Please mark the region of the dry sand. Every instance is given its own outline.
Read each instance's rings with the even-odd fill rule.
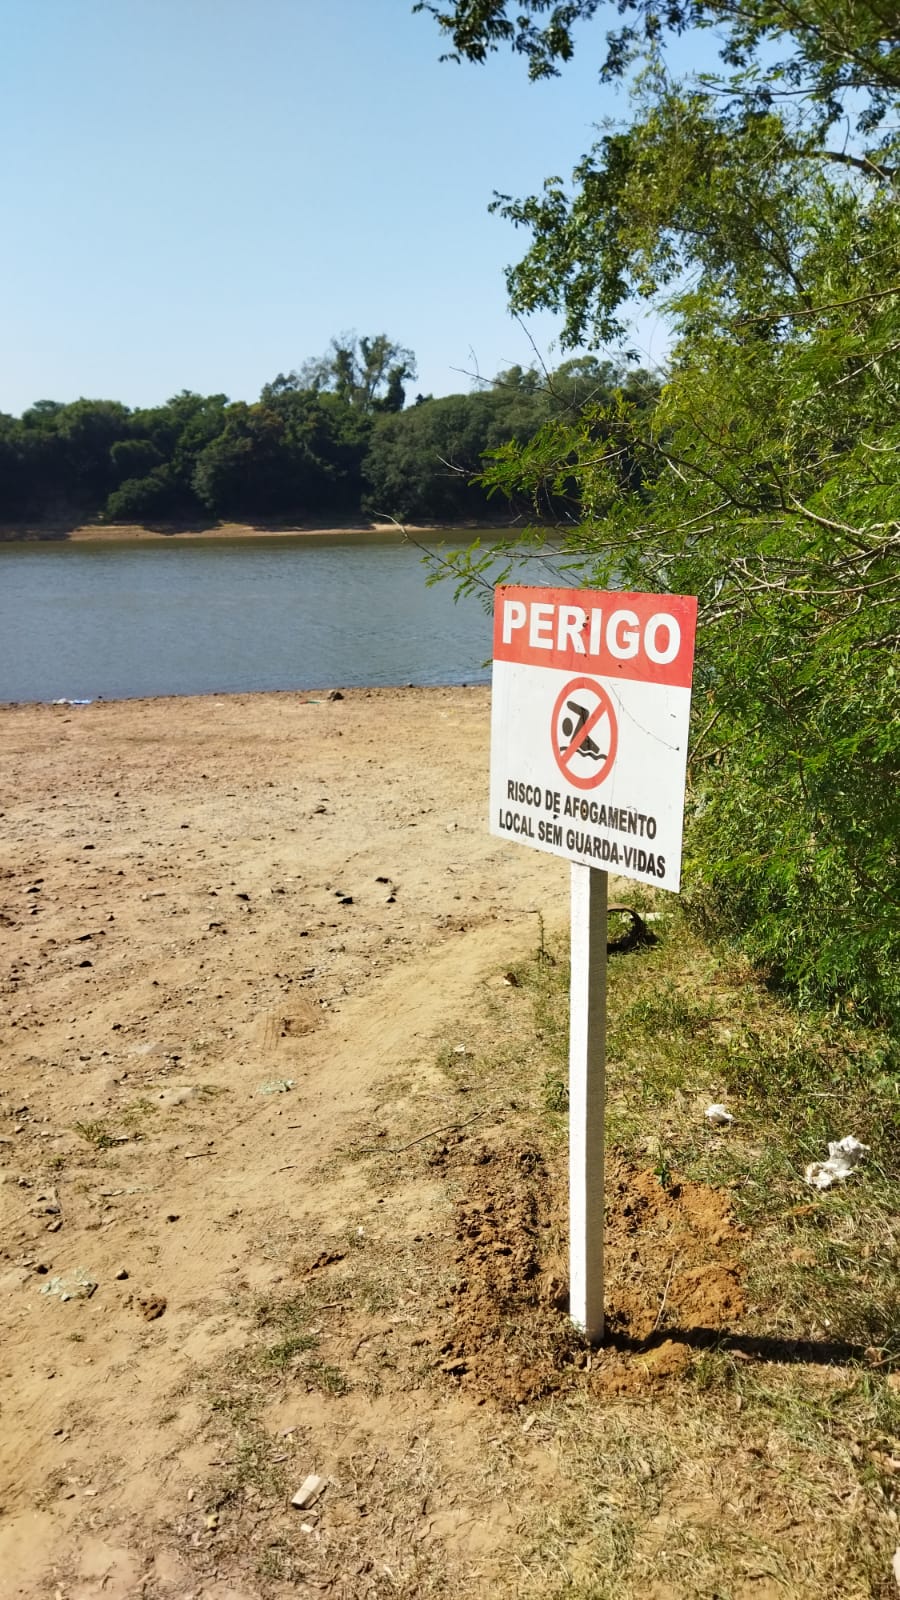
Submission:
[[[373,1195],[364,1165],[346,1159],[352,1140],[402,1124],[404,1086],[385,1099],[385,1082],[420,1062],[415,1092],[430,1093],[434,1040],[463,1027],[477,982],[535,944],[536,913],[561,926],[568,906],[565,863],[499,842],[487,834],[488,690],[452,689],[217,697],[0,710],[0,1213],[3,1222],[0,1261],[0,1595],[12,1598],[234,1600],[283,1590],[208,1551],[219,1535],[201,1495],[221,1460],[221,1436],[210,1424],[210,1378],[247,1343],[248,1306],[353,1234],[411,1245],[442,1210],[436,1183]],[[443,1449],[478,1450],[479,1401],[393,1397],[380,1411],[372,1384],[333,1403],[303,1388],[287,1408],[302,1445],[296,1468],[328,1469],[339,1433],[396,1431],[429,1408]],[[90,1298],[64,1301],[41,1290],[80,1267],[98,1284]],[[430,1538],[459,1543],[453,1517]],[[259,1092],[274,1080],[294,1080],[287,1093]],[[344,1354],[371,1338],[364,1320]],[[434,1121],[447,1116],[436,1079]]]
[[[492,838],[486,828],[489,690],[481,687],[219,697],[0,710],[0,1600],[285,1600],[327,1593],[337,1600],[454,1600],[558,1592],[560,1531],[578,1497],[577,1450],[560,1424],[566,1404],[597,1409],[591,1453],[612,1427],[626,1436],[636,1396],[675,1394],[696,1342],[742,1325],[745,1297],[730,1195],[684,1181],[665,1186],[611,1149],[606,1183],[607,1342],[589,1353],[567,1317],[565,1144],[551,1137],[542,1102],[549,1057],[530,989],[510,970],[548,935],[547,965],[568,912],[566,863]],[[289,1497],[311,1472],[326,1480],[321,1503],[300,1512]],[[668,1303],[679,1335],[659,1329]]]
[[[45,542],[84,542],[131,543],[136,541],[166,543],[195,539],[211,542],[218,540],[309,537],[320,542],[355,540],[363,541],[370,536],[375,540],[396,539],[407,534],[415,538],[449,538],[474,539],[480,532],[500,538],[509,532],[509,524],[433,525],[363,522],[342,526],[312,524],[286,525],[264,525],[224,522],[202,525],[173,524],[151,527],[141,524],[90,523],[74,526],[67,522],[55,523],[42,522],[33,524],[0,524],[0,543]]]

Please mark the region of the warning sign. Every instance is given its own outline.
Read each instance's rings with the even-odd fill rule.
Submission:
[[[505,586],[495,592],[491,765],[491,832],[580,862],[675,891],[680,883],[683,808],[697,601],[691,597]]]
[[[615,759],[618,738],[618,728],[613,704],[604,686],[591,678],[581,677],[572,680],[563,687],[557,698],[551,721],[551,737],[555,757],[563,777],[580,789],[594,789],[605,780]]]

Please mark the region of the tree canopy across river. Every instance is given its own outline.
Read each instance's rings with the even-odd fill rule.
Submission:
[[[489,515],[488,491],[474,482],[488,456],[511,443],[526,443],[546,421],[591,402],[610,403],[617,394],[644,406],[655,398],[658,387],[648,374],[590,357],[568,361],[551,374],[515,367],[468,392],[437,399],[420,395],[405,410],[406,389],[416,375],[414,353],[382,335],[334,340],[327,354],[273,380],[252,404],[184,391],[159,407],[133,410],[114,400],[38,401],[18,419],[0,413],[0,521],[60,519],[153,523],[208,517],[254,521],[370,516],[420,522],[472,520]],[[562,481],[544,502],[546,510],[562,507],[567,487]]]

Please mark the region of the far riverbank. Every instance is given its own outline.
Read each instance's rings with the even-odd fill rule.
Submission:
[[[408,537],[415,541],[431,538],[464,541],[486,534],[500,540],[506,532],[512,537],[516,531],[502,524],[464,524],[424,525],[358,521],[340,525],[300,522],[288,525],[263,525],[228,522],[179,524],[150,526],[137,524],[87,523],[74,526],[67,523],[48,523],[0,525],[0,543],[77,542],[106,543],[169,543],[200,539],[206,542],[282,538],[289,539],[308,538],[323,542],[367,541],[390,542]]]

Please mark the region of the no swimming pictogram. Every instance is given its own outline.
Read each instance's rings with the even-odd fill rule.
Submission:
[[[603,685],[591,677],[578,677],[569,681],[560,692],[555,703],[551,719],[550,738],[555,761],[564,778],[578,789],[589,790],[599,786],[607,777],[615,760],[618,741],[618,724],[612,700]]]

